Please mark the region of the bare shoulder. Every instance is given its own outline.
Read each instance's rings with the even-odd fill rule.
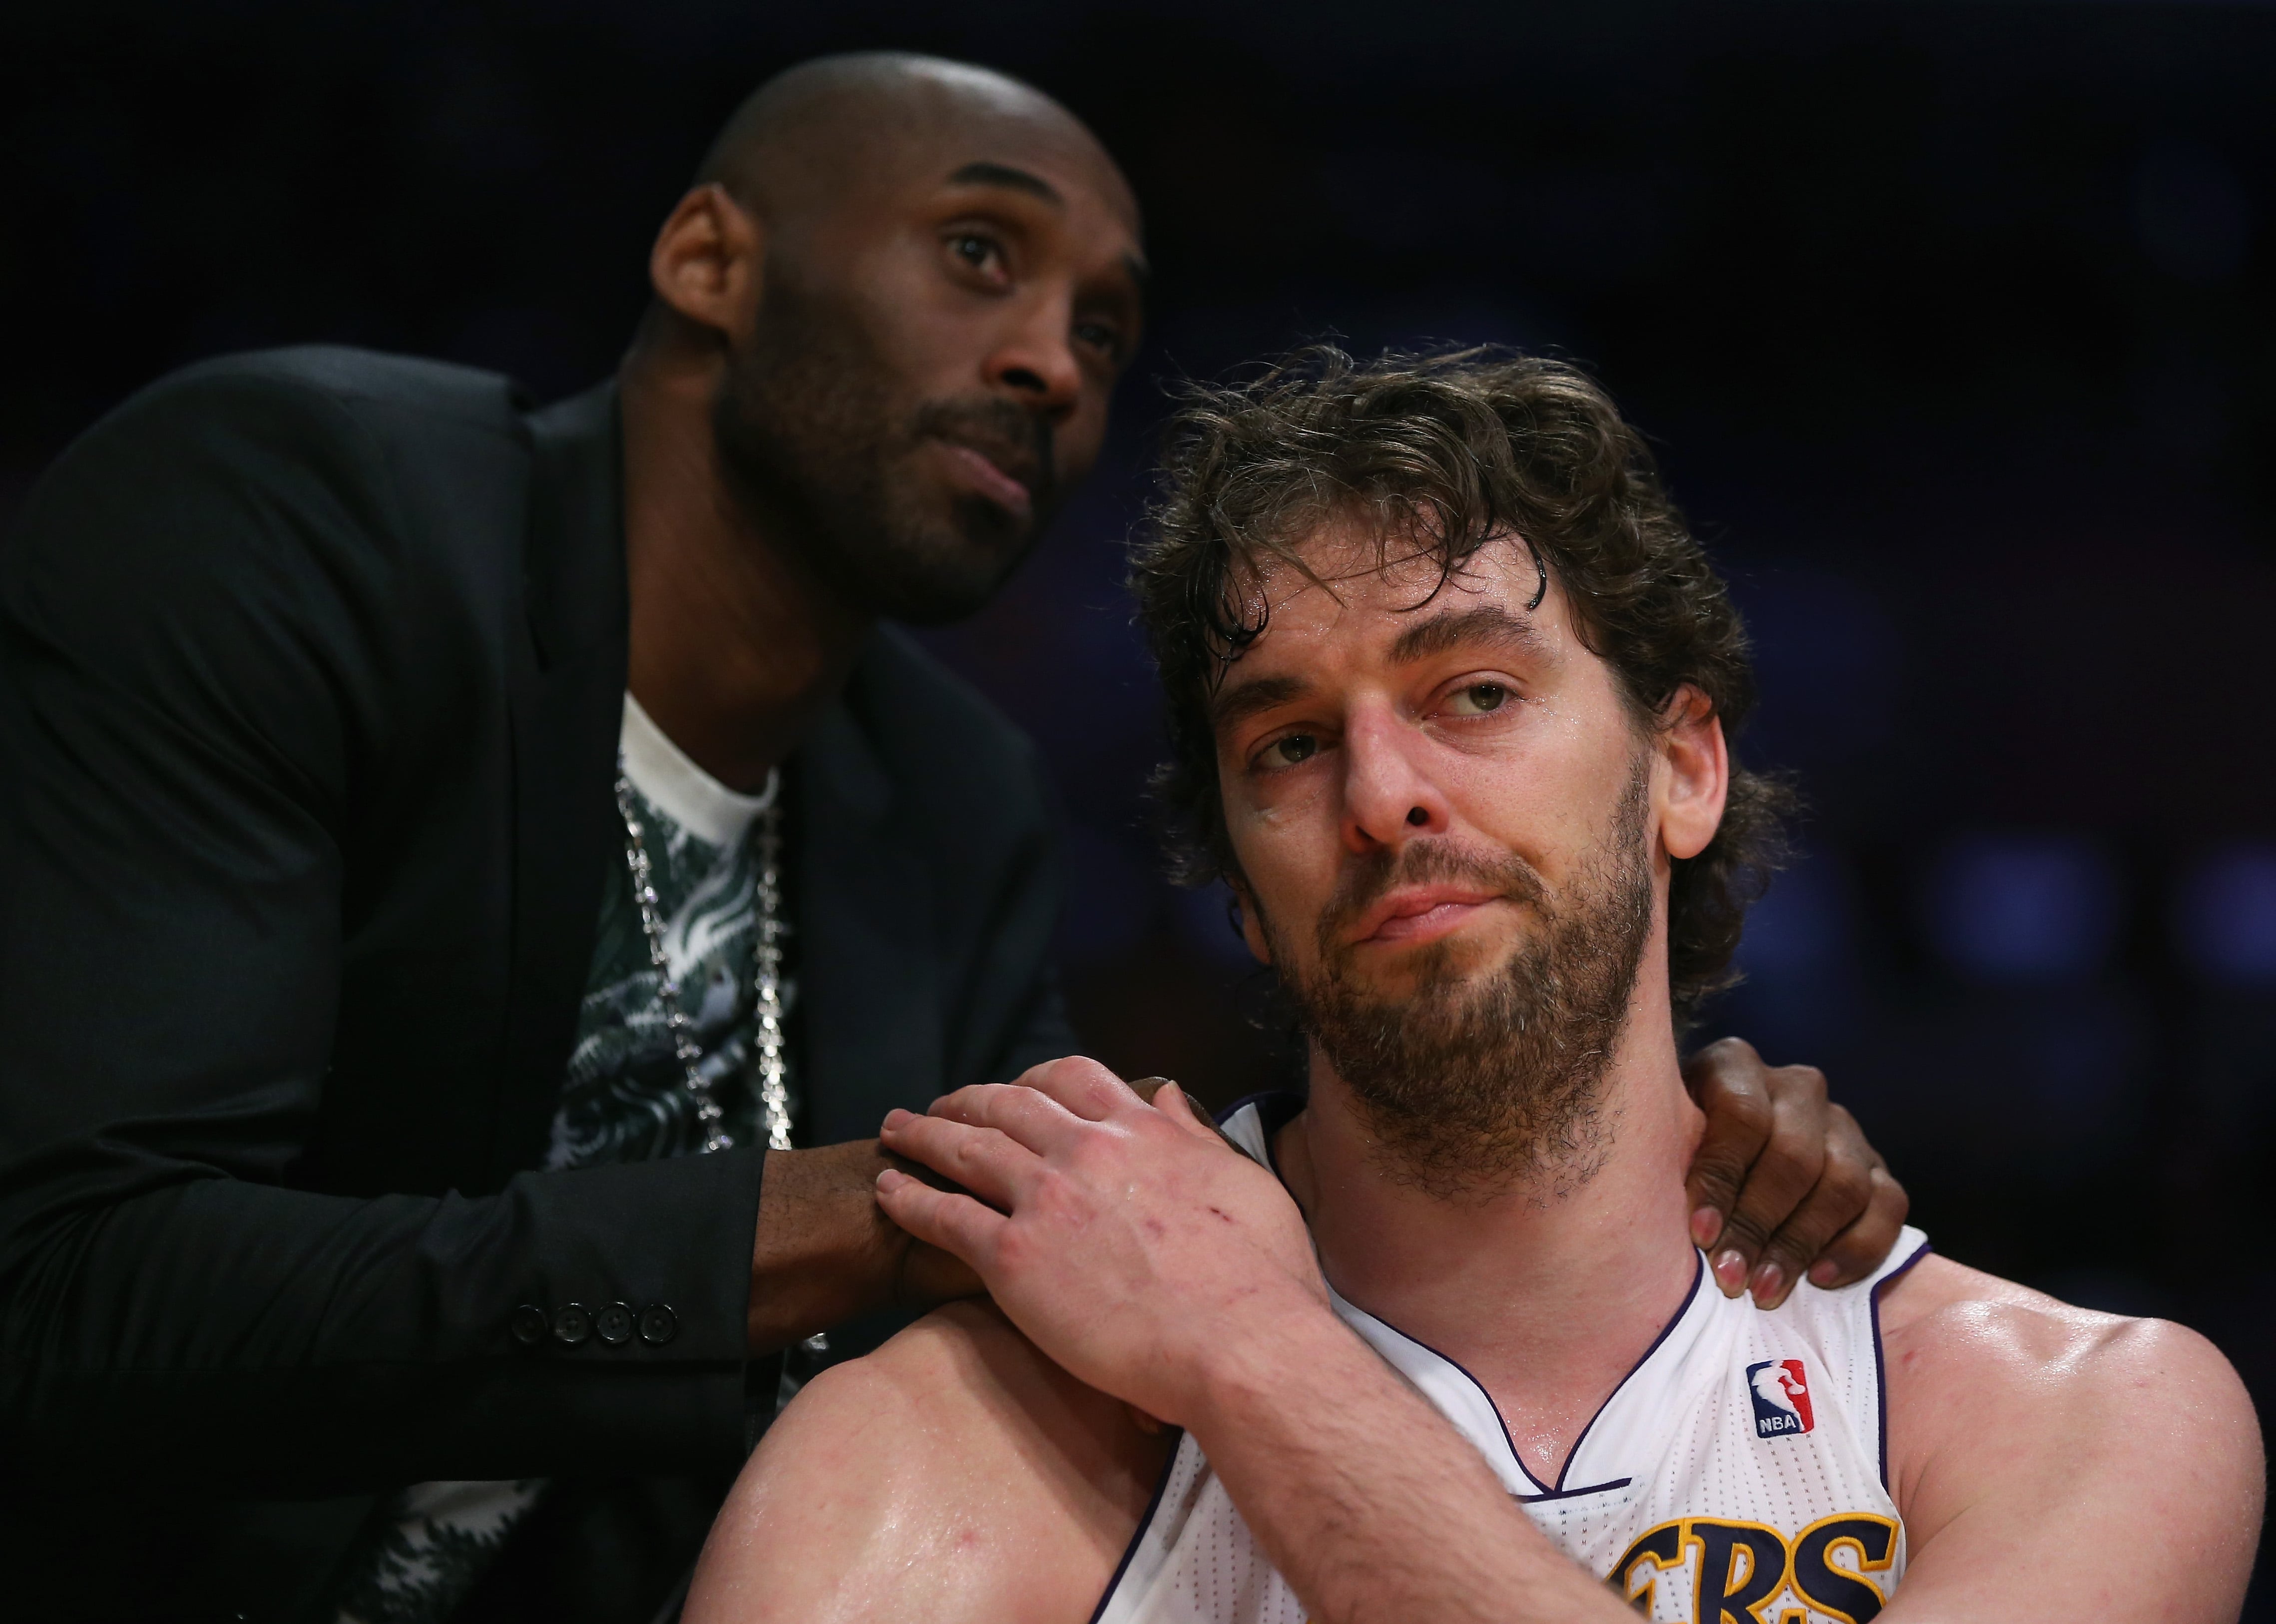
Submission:
[[[2170,1424],[2200,1414],[2211,1420],[2253,1420],[2241,1382],[2225,1357],[2204,1336],[2172,1322],[2119,1316],[2076,1307],[2034,1290],[1931,1254],[1886,1288],[1879,1313],[1892,1405],[1909,1408],[1915,1396],[1941,1403],[1961,1399],[1960,1389],[1991,1388],[2004,1406],[2037,1400],[2060,1405],[2075,1395],[2128,1396],[2131,1403],[2156,1395]]]
[[[757,1624],[763,1620],[998,1620],[1082,1622],[1104,1590],[1166,1462],[1172,1441],[1145,1430],[1120,1403],[1081,1385],[1051,1362],[991,1307],[967,1302],[937,1310],[867,1357],[829,1369],[809,1383],[775,1423],[741,1474],[707,1542],[684,1615],[690,1624]]]
[[[2073,1552],[2073,1578],[2096,1583],[2104,1617],[2233,1618],[2257,1541],[2264,1479],[2259,1430],[2250,1400],[2229,1362],[2202,1335],[2174,1323],[2090,1311],[1940,1257],[1929,1256],[1885,1290],[1881,1316],[1888,1419],[1889,1479],[1919,1566],[1905,1580],[1916,1601],[1961,1577],[1955,1591],[1983,1598],[2001,1551]],[[2144,1541],[2181,1560],[2144,1559]],[[2103,1575],[2103,1552],[2118,1566]]]

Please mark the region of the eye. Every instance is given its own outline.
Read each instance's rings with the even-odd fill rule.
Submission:
[[[992,280],[1003,280],[1008,274],[1003,246],[996,239],[984,233],[974,231],[960,231],[946,238],[947,249],[961,265]]]
[[[1267,769],[1293,767],[1312,758],[1318,752],[1319,743],[1315,736],[1298,733],[1285,736],[1266,746],[1256,756],[1257,764]]]
[[[1110,358],[1119,358],[1120,351],[1120,333],[1111,324],[1095,322],[1080,323],[1074,328],[1074,335],[1079,341],[1100,351]]]
[[[1473,683],[1455,692],[1448,701],[1448,709],[1457,716],[1475,716],[1487,714],[1501,708],[1510,695],[1503,685],[1491,682]]]

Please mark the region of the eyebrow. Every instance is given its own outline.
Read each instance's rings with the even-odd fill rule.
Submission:
[[[1488,604],[1465,610],[1452,610],[1406,628],[1393,642],[1389,655],[1392,663],[1403,664],[1422,660],[1468,643],[1498,644],[1536,659],[1547,656],[1548,641],[1531,620],[1498,605]]]
[[[1309,691],[1310,685],[1291,675],[1256,679],[1219,689],[1209,709],[1213,727],[1227,728],[1250,717],[1293,701]]]
[[[1065,199],[1056,187],[1038,175],[1012,166],[987,161],[975,161],[957,169],[949,178],[949,184],[994,187],[1020,192],[1037,197],[1057,208],[1065,208]]]
[[[1404,630],[1392,645],[1389,658],[1395,664],[1413,664],[1468,643],[1498,644],[1537,659],[1548,656],[1548,640],[1530,620],[1498,605],[1483,605],[1473,609],[1446,611]],[[1212,727],[1226,728],[1259,713],[1294,701],[1309,692],[1312,685],[1298,677],[1283,675],[1258,679],[1222,687],[1209,705]]]

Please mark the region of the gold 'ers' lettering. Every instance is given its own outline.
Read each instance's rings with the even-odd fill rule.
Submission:
[[[1750,1613],[1786,1586],[1790,1554],[1779,1530],[1758,1523],[1694,1519],[1686,1523],[1685,1544],[1699,1547],[1692,1618],[1696,1624],[1760,1624]]]
[[[1830,1517],[1809,1525],[1794,1542],[1793,1558],[1795,1585],[1814,1608],[1847,1624],[1864,1624],[1876,1617],[1887,1599],[1884,1590],[1865,1575],[1887,1570],[1893,1559],[1898,1532],[1895,1522],[1876,1515],[1853,1514]],[[1833,1552],[1845,1549],[1853,1556],[1854,1570],[1832,1565]]]
[[[1660,1575],[1692,1565],[1690,1624],[1764,1624],[1765,1606],[1789,1587],[1809,1607],[1844,1624],[1869,1624],[1886,1604],[1886,1591],[1870,1576],[1885,1571],[1894,1560],[1899,1529],[1893,1519],[1856,1513],[1822,1519],[1789,1542],[1779,1530],[1761,1523],[1705,1518],[1683,1518],[1656,1526],[1634,1542],[1606,1576],[1610,1586],[1648,1617]]]
[[[1658,1524],[1635,1541],[1616,1563],[1607,1577],[1607,1583],[1648,1617],[1658,1572],[1680,1568],[1683,1559],[1683,1521]]]

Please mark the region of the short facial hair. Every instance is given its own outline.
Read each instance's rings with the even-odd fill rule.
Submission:
[[[713,410],[714,440],[737,494],[846,602],[868,612],[927,626],[960,619],[981,608],[1034,547],[1058,502],[1050,423],[1001,396],[983,395],[911,403],[895,398],[895,373],[856,311],[837,298],[811,292],[770,261],[758,322],[748,339],[732,354]],[[957,502],[949,516],[927,510],[912,487],[911,459],[933,437],[1022,455],[1033,471],[1031,518],[1023,522],[977,496]]]
[[[1552,894],[1532,867],[1514,854],[1487,855],[1438,839],[1418,840],[1348,873],[1319,922],[1319,970],[1292,991],[1309,1031],[1353,1095],[1375,1140],[1377,1163],[1393,1179],[1439,1199],[1486,1201],[1523,1184],[1538,1203],[1565,1196],[1594,1176],[1609,1148],[1608,1127],[1600,1121],[1601,1089],[1626,1021],[1653,919],[1653,890],[1645,839],[1650,757],[1643,756],[1617,806],[1605,839],[1562,893]],[[1349,979],[1351,951],[1338,932],[1392,886],[1437,881],[1468,882],[1538,914],[1542,928],[1514,950],[1504,965],[1483,974],[1461,975],[1449,943],[1425,948],[1412,995],[1394,999],[1369,996]]]

